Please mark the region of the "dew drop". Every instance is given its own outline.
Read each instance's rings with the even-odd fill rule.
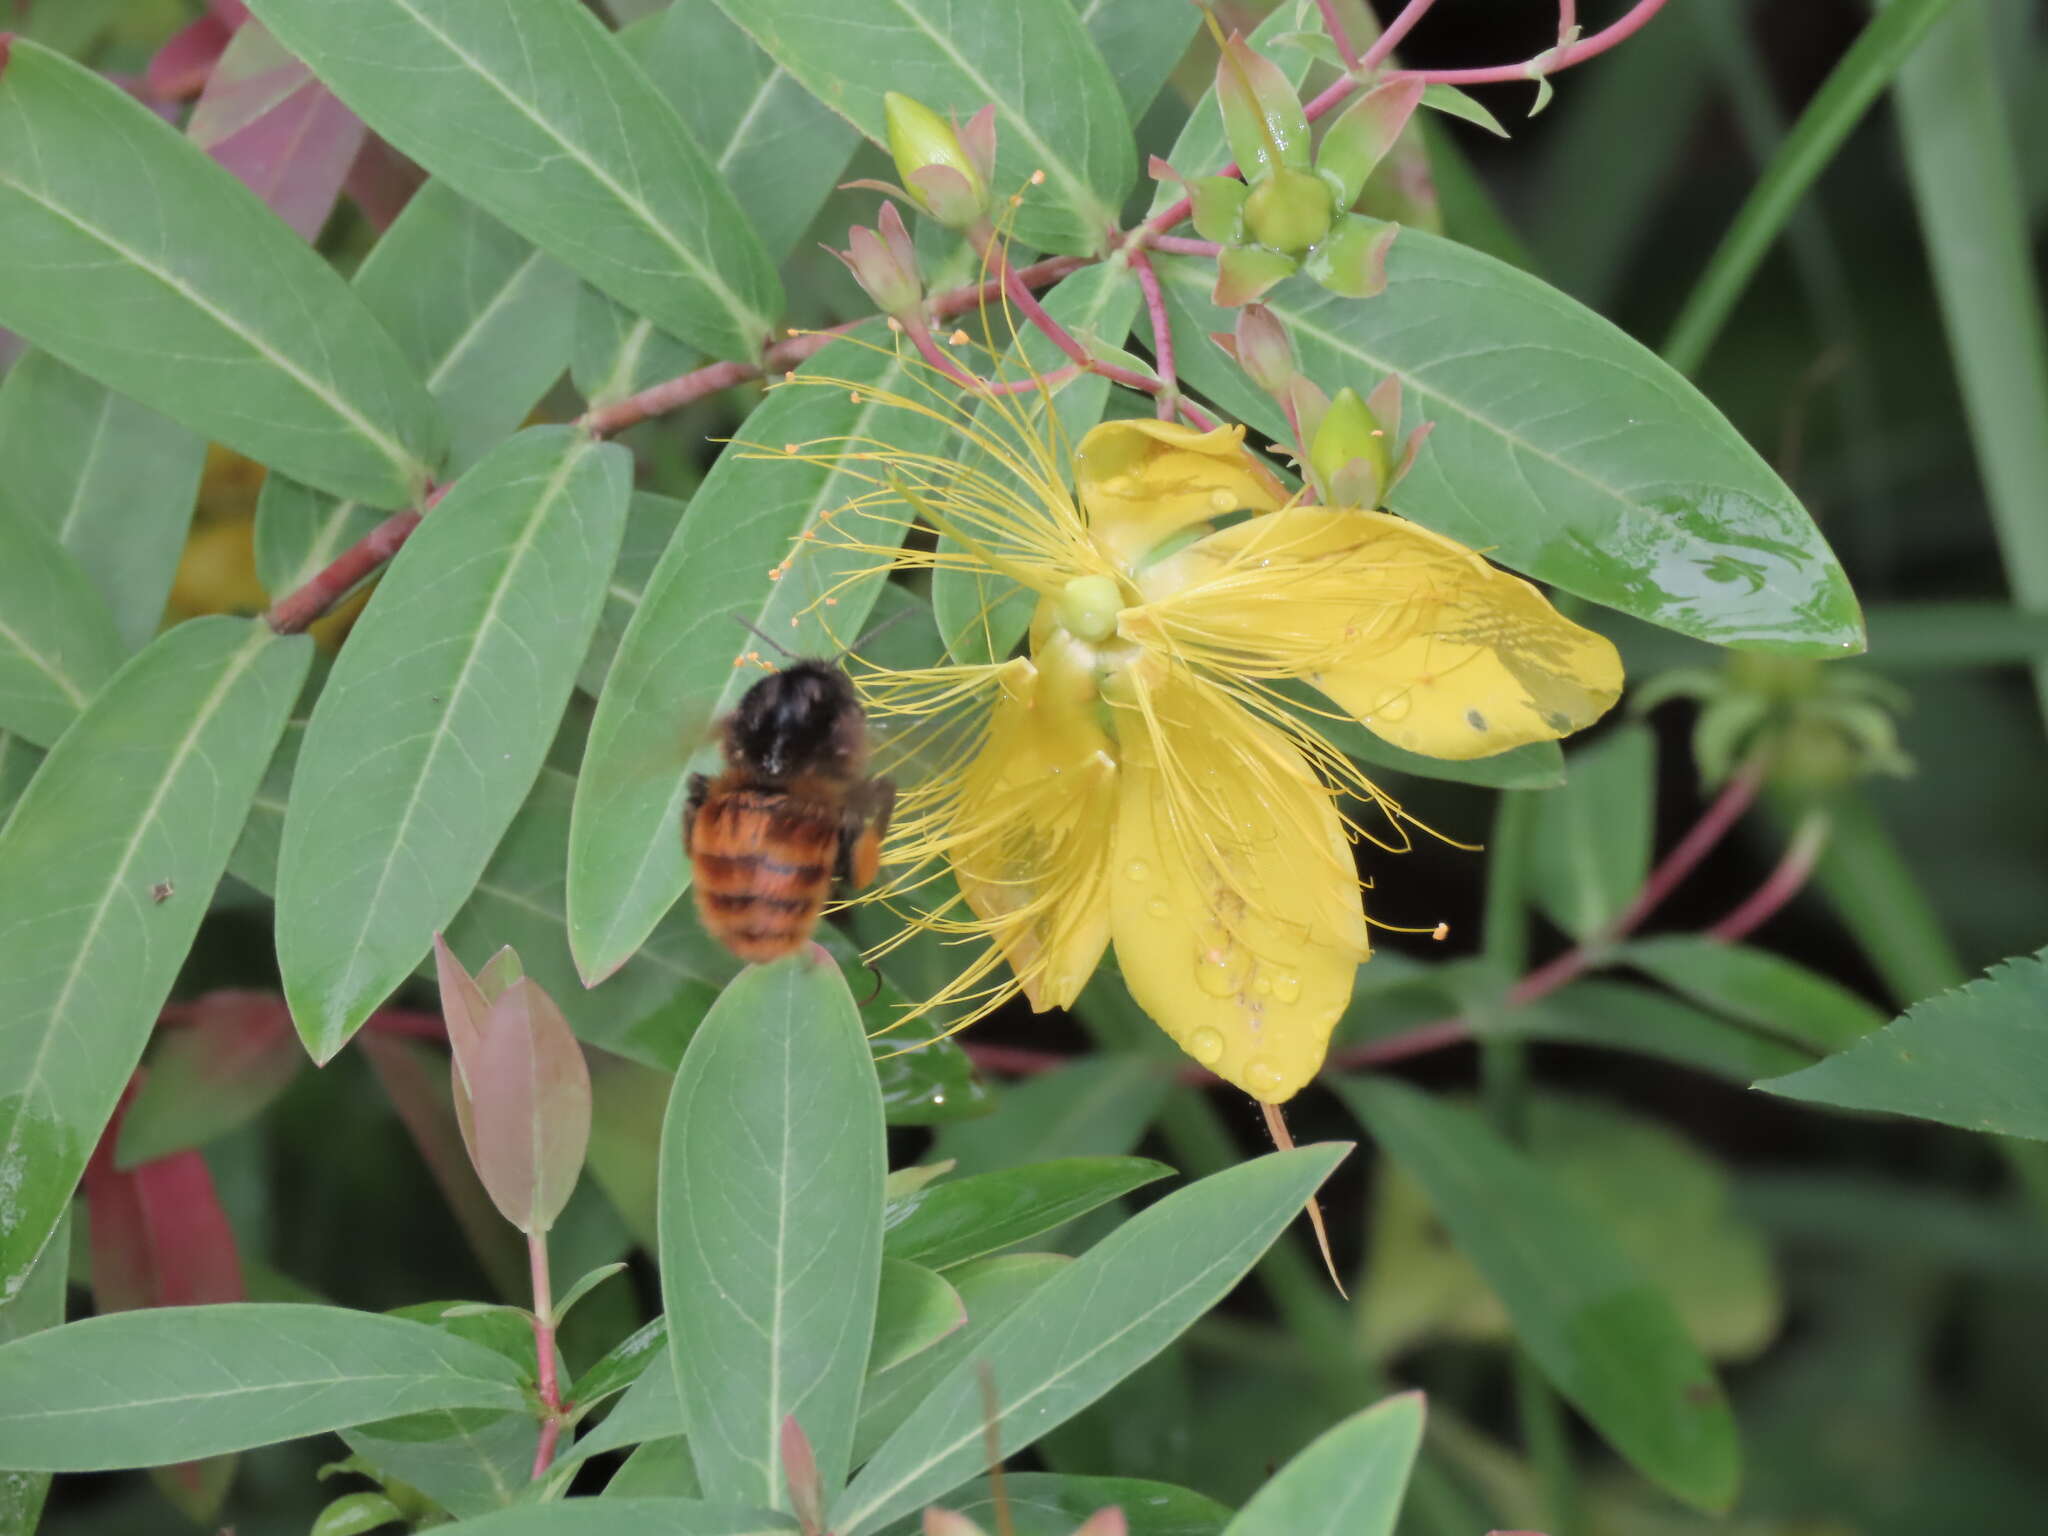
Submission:
[[[1186,1049],[1195,1060],[1206,1066],[1215,1064],[1223,1055],[1225,1043],[1221,1034],[1216,1029],[1204,1027],[1196,1030],[1189,1038]]]
[[[1242,986],[1244,969],[1241,954],[1232,948],[1212,948],[1203,952],[1196,967],[1196,980],[1199,988],[1209,995],[1219,998],[1236,997]]]
[[[1284,1076],[1276,1067],[1261,1059],[1254,1059],[1245,1066],[1242,1075],[1244,1085],[1256,1095],[1277,1094],[1283,1090],[1286,1080]]]
[[[1136,882],[1141,882],[1149,879],[1151,872],[1148,865],[1144,861],[1135,860],[1126,865],[1125,872],[1127,878]]]
[[[1168,902],[1162,898],[1154,898],[1148,904],[1147,910],[1149,915],[1155,919],[1167,917],[1170,910]]]
[[[1220,488],[1209,493],[1209,502],[1213,510],[1219,513],[1229,512],[1236,509],[1237,497],[1228,490]]]
[[[1272,979],[1272,993],[1281,1003],[1292,1003],[1299,998],[1301,991],[1301,983],[1299,977],[1290,973],[1281,973]]]
[[[1255,993],[1261,997],[1269,995],[1273,992],[1273,981],[1263,973],[1256,976],[1253,981],[1252,988]]]

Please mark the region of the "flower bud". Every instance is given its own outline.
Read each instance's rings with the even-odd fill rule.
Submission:
[[[950,227],[964,228],[980,218],[986,210],[988,194],[984,171],[952,125],[920,102],[893,91],[884,94],[885,120],[891,153],[907,190],[932,214]],[[992,145],[992,117],[976,137]]]
[[[1333,208],[1330,186],[1312,173],[1280,167],[1270,172],[1251,189],[1244,208],[1246,230],[1252,239],[1271,249],[1298,254],[1317,244],[1330,232]]]
[[[1247,304],[1240,310],[1235,330],[1235,358],[1255,384],[1270,394],[1279,395],[1286,391],[1299,371],[1290,336],[1271,310],[1260,304]]]
[[[1309,468],[1330,504],[1370,509],[1377,506],[1390,477],[1391,457],[1385,430],[1355,390],[1347,386],[1337,392],[1309,444]]]
[[[914,245],[894,203],[884,203],[878,219],[879,231],[856,225],[849,232],[850,250],[834,253],[884,314],[900,317],[917,311],[924,297]]]
[[[1309,126],[1294,87],[1278,67],[1251,49],[1241,36],[1234,33],[1222,48],[1217,68],[1216,91],[1226,134],[1237,164],[1248,182],[1282,167],[1305,172],[1309,169]]]

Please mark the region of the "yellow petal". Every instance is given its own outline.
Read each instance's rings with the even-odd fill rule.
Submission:
[[[1084,437],[1076,455],[1076,490],[1095,543],[1126,571],[1134,570],[1146,554],[1179,529],[1238,510],[1271,511],[1285,500],[1275,481],[1242,444],[1243,428],[1234,426],[1204,432],[1175,423],[1152,420],[1122,420],[1099,424]]]
[[[1331,1031],[1350,999],[1357,967],[1370,952],[1352,853],[1332,798],[1286,738],[1186,671],[1158,669],[1162,675],[1115,695],[1124,766],[1111,879],[1112,926],[1120,968],[1134,999],[1192,1058],[1264,1103],[1284,1103],[1320,1070]]]
[[[1123,614],[1123,632],[1140,640],[1163,637],[1213,663],[1254,673],[1302,676],[1387,741],[1428,756],[1460,760],[1489,756],[1529,742],[1554,739],[1589,725],[1617,701],[1623,680],[1620,658],[1608,640],[1562,617],[1535,588],[1454,541],[1391,514],[1327,508],[1292,508],[1211,534],[1147,572],[1140,585],[1150,604]]]
[[[994,707],[986,742],[966,772],[957,806],[961,837],[949,854],[963,896],[1013,970],[1034,1010],[1070,1005],[1092,974],[1109,940],[1108,866],[1118,773],[1107,736],[1097,718],[1095,687],[1084,652],[1056,631],[1031,662],[1020,658],[1005,669],[1003,694]]]

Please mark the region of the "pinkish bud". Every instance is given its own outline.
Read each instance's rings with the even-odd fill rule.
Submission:
[[[824,1507],[825,1491],[812,1447],[794,1414],[785,1417],[780,1430],[780,1452],[792,1510],[797,1518],[802,1536],[817,1536],[824,1530]]]
[[[1297,374],[1297,363],[1289,335],[1273,312],[1265,306],[1253,303],[1240,308],[1236,327],[1234,355],[1242,368],[1262,390],[1277,396],[1285,392]]]
[[[937,1506],[929,1506],[923,1511],[922,1524],[924,1536],[986,1536],[981,1528],[966,1517],[953,1511]]]
[[[993,111],[980,113],[970,124],[971,147],[951,124],[916,99],[891,91],[884,95],[885,119],[890,150],[907,189],[932,215],[951,228],[964,229],[981,219],[987,208],[989,192],[983,157],[993,164]]]
[[[922,304],[923,290],[917,267],[915,251],[893,204],[885,204],[880,220],[881,232],[858,225],[849,230],[850,250],[834,253],[884,314],[902,317],[916,312]]]

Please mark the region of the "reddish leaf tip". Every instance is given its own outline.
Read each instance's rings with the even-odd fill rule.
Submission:
[[[16,34],[10,31],[0,33],[0,72],[4,72],[11,57],[11,50]]]

